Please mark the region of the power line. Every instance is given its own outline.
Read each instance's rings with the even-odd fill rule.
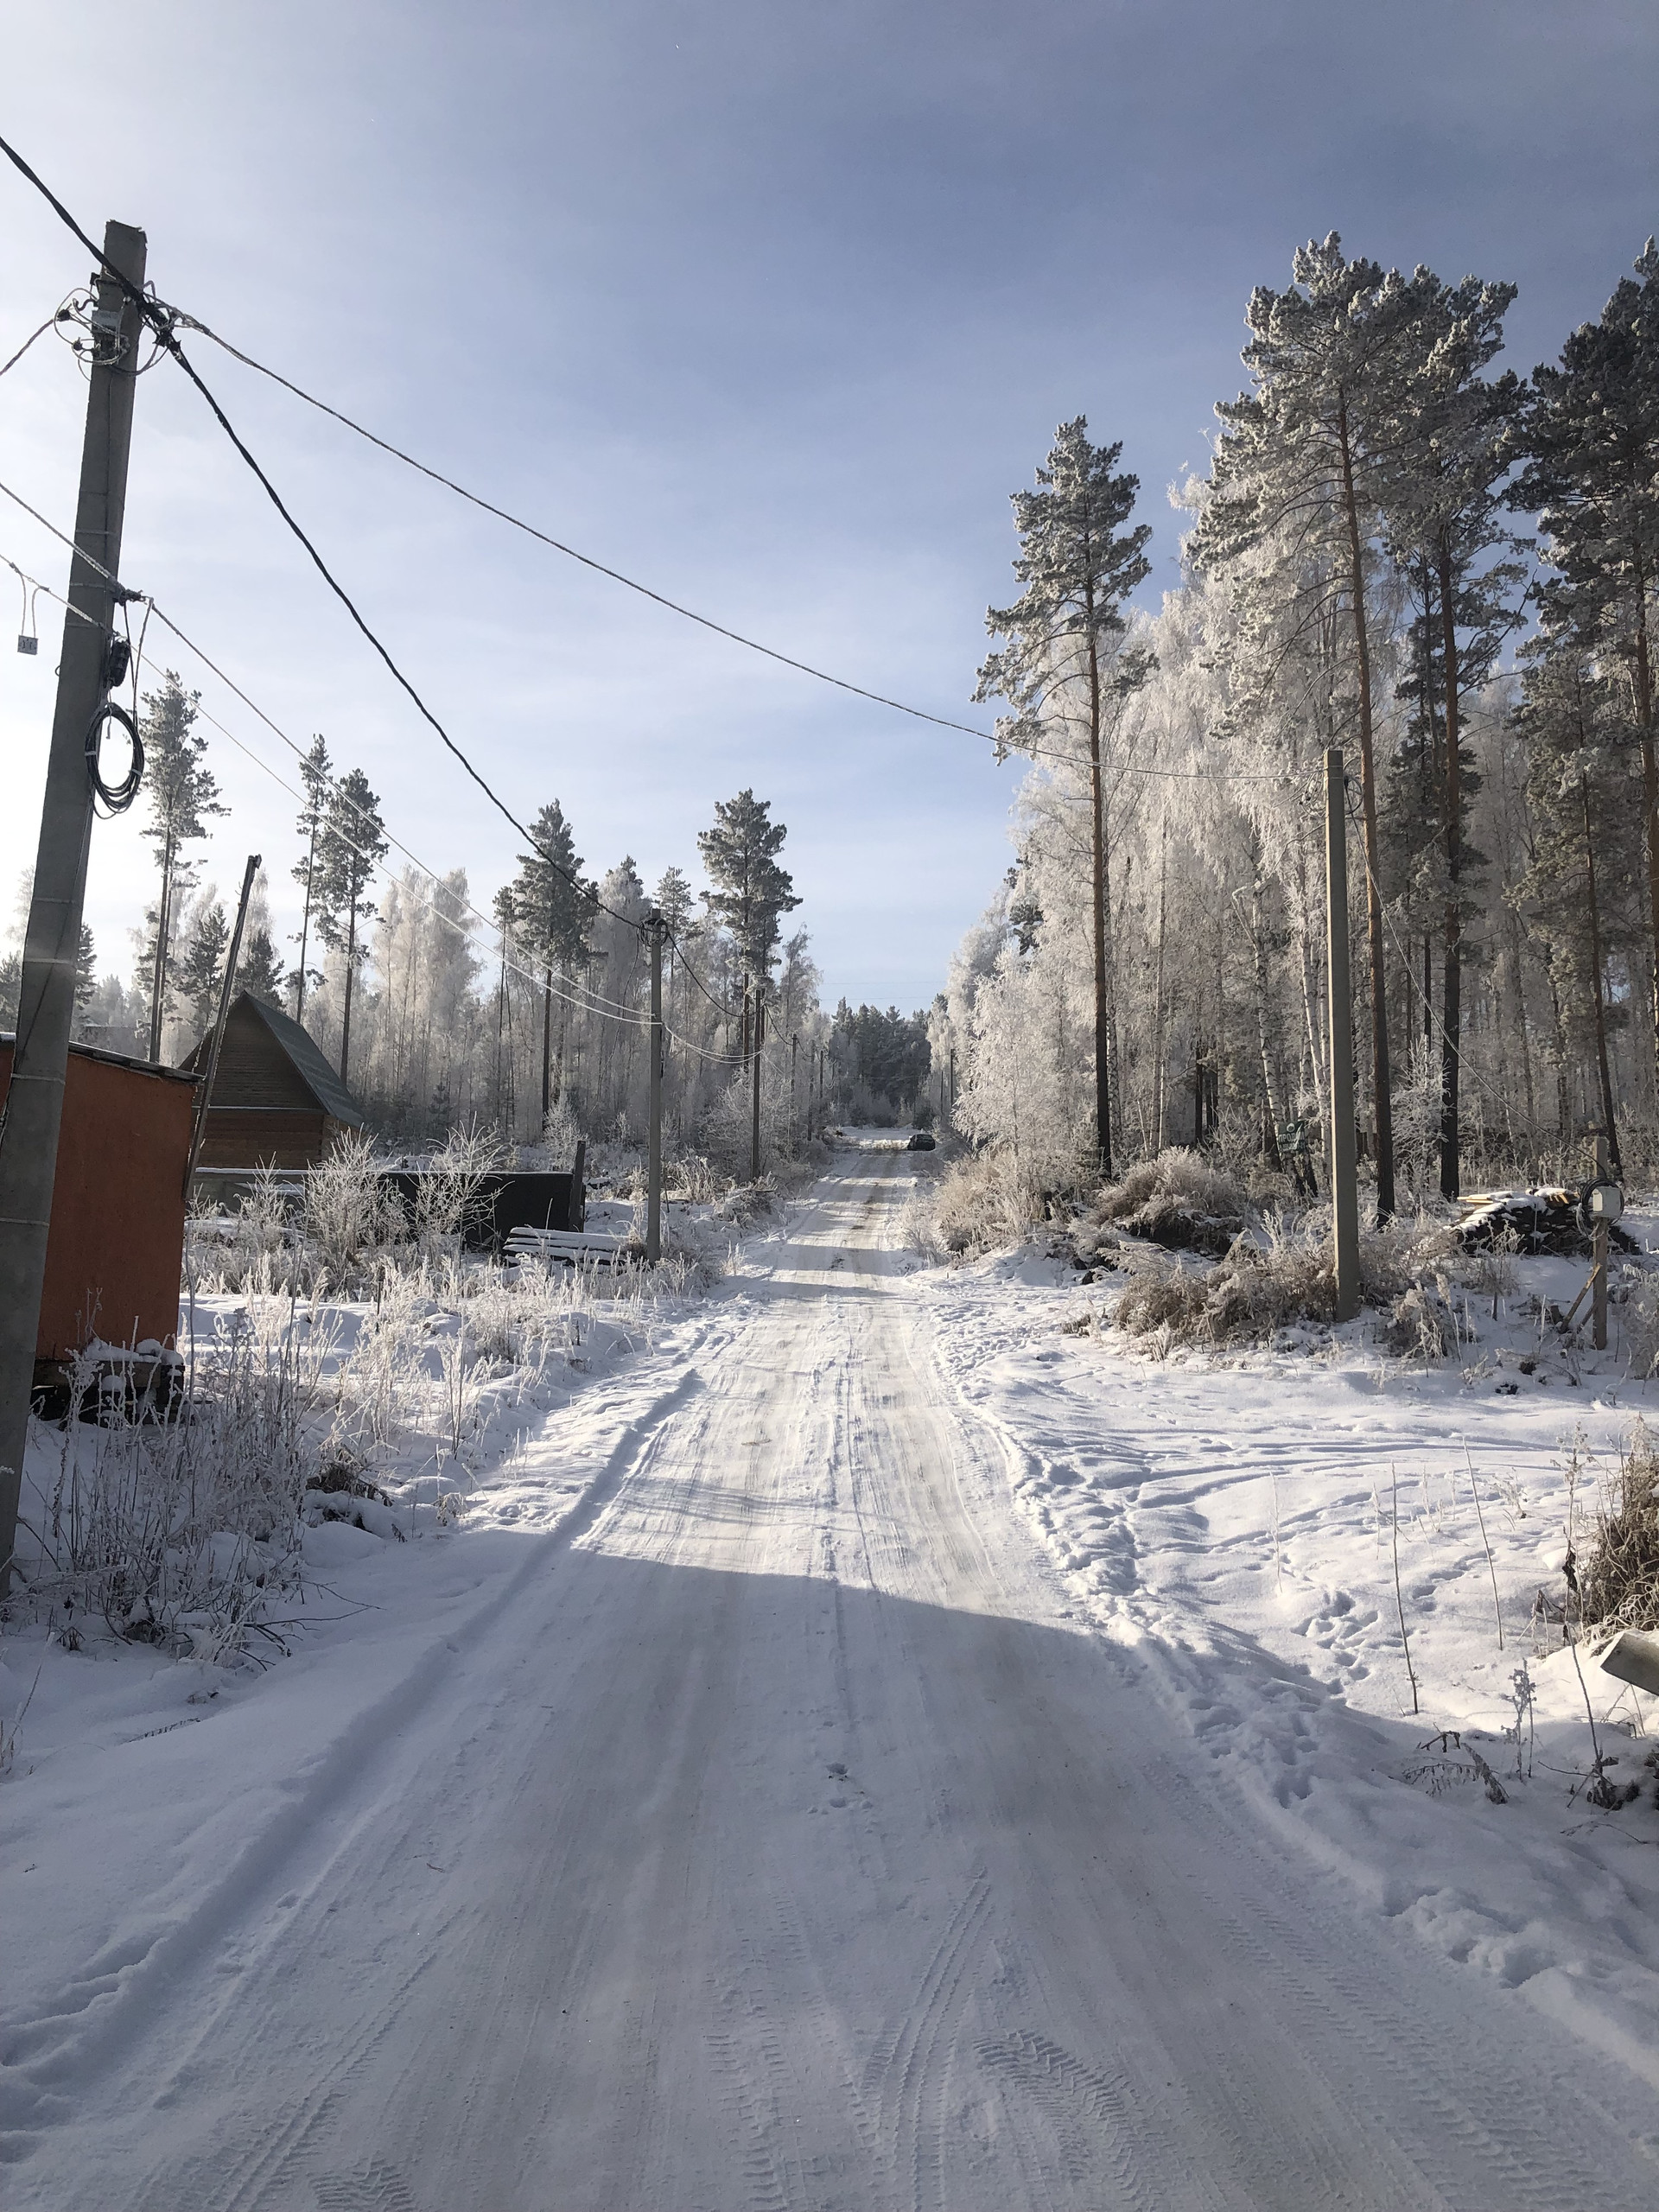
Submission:
[[[513,813],[440,721],[327,564],[177,341],[175,312],[139,289],[112,268],[111,271],[149,324],[159,345],[171,354],[202,397],[231,442],[350,617],[430,728],[505,819],[527,841],[541,859],[586,899],[627,926],[638,925],[600,900],[595,892],[542,849],[534,834]],[[72,232],[105,268],[111,268],[61,202],[10,143],[0,137],[0,149],[41,194]]]
[[[408,467],[536,541],[688,620],[760,655],[849,693],[936,726],[989,740],[991,734],[879,694],[756,640],[671,599],[622,572],[558,539],[422,461],[232,344],[199,320],[180,313],[178,321],[209,338],[229,355]]]
[[[836,688],[930,724],[988,740],[992,734],[876,693],[753,639],[692,609],[543,531],[432,467],[225,340],[200,320],[168,304],[132,293],[162,346],[179,360],[234,441],[235,435],[211,394],[178,347],[174,331],[180,327],[200,333],[234,359],[413,470],[543,544],[691,622],[757,653]],[[12,146],[0,138],[0,149],[41,194],[75,236],[101,264],[104,257],[63,205]],[[257,464],[236,440],[249,464],[258,473]]]
[[[308,758],[304,749],[271,719],[149,595],[122,586],[93,556],[84,555],[92,567],[111,584],[123,603],[143,603],[146,608],[146,624],[152,614],[302,761]],[[561,990],[553,994],[575,1009],[638,1027],[644,1020],[636,1011],[621,1007],[619,1001],[607,1001],[563,969],[555,971],[562,981],[587,995],[580,999]],[[294,797],[304,798],[213,714],[199,709],[205,719]],[[92,620],[47,585],[39,582],[2,554],[0,560],[33,588],[44,593],[76,619],[91,623]],[[3,481],[0,490],[63,543],[73,543]],[[389,842],[416,868],[437,885],[443,879],[388,830]],[[336,779],[326,775],[319,779],[338,802],[362,817],[365,810],[346,793]],[[461,901],[480,927],[493,933],[501,927],[467,901]],[[546,978],[511,962],[512,970],[540,989],[547,988]],[[359,857],[369,858],[363,849],[336,828],[335,834]],[[140,644],[133,660],[133,680],[136,697],[143,633],[141,629]],[[446,921],[461,927],[435,906],[433,909]],[[632,927],[639,926],[626,917],[615,917]]]
[[[143,603],[147,609],[146,622],[152,614],[300,760],[306,760],[306,752],[148,595],[124,586],[92,556],[86,556],[92,566],[111,583],[123,603]],[[561,989],[552,994],[575,1010],[632,1027],[649,1027],[648,1018],[616,1001],[608,1001],[563,969],[555,972],[582,997]],[[207,721],[293,796],[304,798],[257,753],[213,715],[200,709]],[[2,480],[0,490],[51,534],[73,550],[73,541]],[[721,1015],[729,1022],[733,1016],[701,979],[678,938],[670,937],[687,972]],[[442,878],[388,830],[388,840],[411,864],[439,885]],[[723,1062],[741,1057],[714,1052],[668,1028],[677,1044],[707,1059]],[[511,942],[511,932],[483,914],[467,900],[461,902],[480,926],[493,933],[499,931]],[[546,973],[537,974],[510,960],[509,969],[539,991],[550,988]],[[360,816],[365,810],[345,793],[334,778],[325,776],[320,779],[336,799]],[[641,925],[595,899],[600,909],[628,927],[638,929]],[[91,620],[47,586],[38,587],[83,620]],[[462,926],[433,901],[430,910],[459,931]],[[368,857],[362,849],[337,830],[344,842],[361,857]],[[25,573],[7,559],[6,565],[21,576]],[[138,657],[134,658],[135,696],[137,679]]]
[[[0,368],[0,377],[3,377],[21,360],[40,337],[52,328],[56,318],[55,315],[50,317],[35,330]]]

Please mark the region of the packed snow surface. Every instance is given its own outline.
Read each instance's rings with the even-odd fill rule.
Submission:
[[[711,1297],[527,1427],[482,1478],[461,1527],[404,1544],[334,1522],[307,1535],[315,1583],[292,1656],[254,1675],[94,1643],[79,1655],[10,1639],[7,1716],[41,1669],[2,1800],[8,1821],[3,2107],[10,2206],[191,2212],[721,2212],[790,2207],[1003,2212],[1031,2208],[1630,2207],[1659,2205],[1655,1812],[1598,1815],[1570,1798],[1573,1682],[1530,1641],[1529,1586],[1559,1560],[1560,1406],[1345,1351],[1182,1367],[1060,1330],[1084,1300],[1041,1261],[925,1269],[902,1241],[916,1161],[855,1150]],[[1523,1657],[1538,1681],[1532,1775],[1496,1805],[1422,1743],[1453,1728],[1509,1776],[1504,1685]],[[1391,1606],[1395,1478],[1423,1712],[1412,1719]],[[1612,1451],[1630,1414],[1585,1381],[1573,1391],[1591,1454]],[[1491,1567],[1459,1477],[1467,1446],[1493,1523]],[[1510,1624],[1498,1654],[1490,1575]]]

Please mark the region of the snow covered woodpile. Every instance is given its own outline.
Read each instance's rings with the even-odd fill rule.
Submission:
[[[1097,1214],[1125,1234],[1138,1236],[1167,1250],[1192,1251],[1218,1259],[1227,1255],[1245,1227],[1244,1194],[1233,1177],[1194,1150],[1171,1147],[1154,1160],[1136,1164],[1121,1182],[1100,1192]]]
[[[1455,1232],[1457,1243],[1465,1250],[1488,1250],[1502,1247],[1531,1256],[1591,1257],[1592,1244],[1581,1212],[1582,1192],[1576,1187],[1549,1185],[1518,1192],[1506,1191],[1486,1194],[1476,1201]],[[1636,1254],[1641,1248],[1636,1240],[1615,1222],[1608,1225],[1610,1249],[1618,1253]]]
[[[195,1079],[188,1074],[76,1043],[69,1051],[36,1354],[37,1379],[45,1382],[94,1338],[118,1345],[169,1341],[176,1332],[185,1224],[183,1180],[190,1140]],[[0,1089],[9,1085],[15,1039],[0,1036]]]
[[[308,1032],[270,1002],[244,991],[230,1008],[199,1161],[202,1169],[253,1173],[259,1166],[301,1170],[321,1163],[338,1135],[365,1127],[365,1115]],[[204,1036],[183,1063],[189,1071],[206,1065],[211,1039]]]

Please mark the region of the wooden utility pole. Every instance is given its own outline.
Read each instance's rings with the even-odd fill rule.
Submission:
[[[660,1261],[663,1168],[662,1128],[664,1038],[662,969],[664,925],[660,916],[652,915],[645,925],[650,952],[650,991],[651,1022],[649,1040],[647,1201],[645,1249],[647,1264],[654,1266]]]
[[[200,1071],[188,1155],[183,1179],[183,1197],[188,1210],[191,1202],[197,1163],[205,1130],[231,1004],[251,897],[262,856],[255,855],[248,856],[234,926],[226,957],[215,1022],[212,1032],[205,1071]]]
[[[0,1130],[0,1595],[9,1581],[15,1548],[81,929],[93,798],[87,751],[107,696],[106,675],[117,601],[127,473],[146,251],[143,232],[112,221],[106,226],[103,251],[110,266],[97,277],[91,374],[68,596],[35,869],[22,971],[12,1072]]]
[[[753,1002],[751,1182],[758,1182],[760,1173],[760,1117],[762,1049],[764,1042],[764,1001],[757,988]]]
[[[1333,1210],[1337,1320],[1351,1319],[1359,1311],[1358,1230],[1347,871],[1345,785],[1342,751],[1334,747],[1325,752],[1328,1000],[1330,1038],[1330,1116],[1328,1159]]]
[[[798,1093],[798,1033],[791,1033],[791,1145],[799,1141]]]

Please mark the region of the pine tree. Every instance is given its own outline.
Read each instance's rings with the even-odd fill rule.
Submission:
[[[575,853],[573,834],[556,798],[541,810],[533,825],[537,850],[519,856],[520,867],[511,889],[517,937],[543,970],[542,1123],[543,1127],[557,1096],[553,1077],[553,981],[556,972],[568,977],[590,957],[589,931],[594,912],[593,887],[581,877],[582,858]]]
[[[251,927],[245,940],[238,965],[238,981],[240,990],[270,1005],[281,1007],[284,984],[283,967],[266,925]]]
[[[1461,976],[1466,849],[1465,750],[1461,726],[1462,702],[1490,678],[1503,638],[1519,620],[1516,601],[1525,575],[1516,563],[1491,557],[1517,543],[1499,521],[1512,432],[1520,410],[1522,387],[1512,373],[1489,385],[1479,374],[1503,346],[1503,321],[1516,288],[1469,277],[1450,287],[1421,267],[1411,278],[1401,334],[1402,368],[1393,423],[1382,429],[1384,531],[1398,563],[1421,575],[1423,599],[1418,698],[1427,741],[1433,749],[1436,696],[1442,720],[1443,991],[1440,1033],[1440,1188],[1443,1198],[1455,1200],[1460,1187]]]
[[[145,783],[151,817],[143,834],[154,845],[162,882],[154,915],[154,943],[151,961],[149,1058],[159,1062],[168,992],[168,962],[178,896],[193,878],[185,848],[208,836],[207,818],[227,812],[219,802],[216,779],[203,761],[207,741],[194,732],[198,694],[186,692],[176,673],[166,671],[160,692],[146,696],[141,728],[146,761]]]
[[[1609,964],[1639,965],[1643,934],[1639,902],[1630,898],[1641,879],[1643,838],[1639,762],[1627,737],[1618,689],[1571,633],[1545,630],[1530,647],[1515,725],[1527,749],[1527,800],[1538,832],[1533,858],[1518,889],[1529,928],[1544,953],[1565,1033],[1580,1033],[1594,1058],[1601,1119],[1608,1133],[1615,1172],[1623,1170],[1609,1056]]]
[[[1242,354],[1255,388],[1216,410],[1224,427],[1212,465],[1211,491],[1192,547],[1201,565],[1224,572],[1271,542],[1294,545],[1302,563],[1317,548],[1327,580],[1308,613],[1313,620],[1327,594],[1346,606],[1351,639],[1352,685],[1357,709],[1376,1129],[1377,1217],[1385,1221],[1395,1210],[1385,946],[1374,730],[1374,671],[1368,594],[1370,553],[1387,486],[1391,438],[1412,354],[1416,319],[1405,280],[1370,261],[1345,259],[1335,232],[1297,251],[1291,288],[1281,293],[1258,286],[1246,311],[1252,338]]]
[[[361,770],[353,769],[334,785],[316,839],[312,899],[318,931],[330,949],[344,954],[343,1012],[340,1073],[342,1083],[347,1083],[354,985],[365,948],[359,937],[359,923],[373,916],[376,903],[365,896],[368,885],[388,848],[377,799]]]
[[[781,916],[803,903],[793,893],[791,876],[779,865],[778,858],[786,838],[786,826],[771,821],[771,801],[758,801],[749,787],[728,802],[716,802],[715,824],[698,835],[699,851],[712,888],[702,894],[709,917],[730,932],[737,957],[743,999],[742,1058],[749,1058],[751,1036],[756,1032],[750,1010],[767,992],[772,960],[779,944]]]
[[[197,1039],[206,1036],[216,1018],[223,966],[229,943],[230,929],[223,906],[208,893],[194,918],[177,968],[177,987]]]
[[[1024,590],[1012,607],[988,610],[987,631],[1011,641],[982,664],[974,696],[978,702],[1001,696],[1014,710],[996,723],[1000,752],[1071,750],[1065,739],[1080,725],[1086,742],[1090,779],[1096,1165],[1103,1179],[1112,1175],[1113,981],[1109,963],[1111,889],[1103,747],[1114,710],[1144,683],[1151,668],[1146,654],[1125,647],[1124,603],[1151,571],[1143,551],[1152,532],[1146,524],[1126,531],[1140,485],[1133,474],[1113,474],[1122,445],[1096,448],[1088,441],[1086,416],[1061,425],[1046,465],[1037,470],[1038,490],[1012,494],[1020,551],[1013,565]]]
[[[1624,691],[1621,716],[1640,758],[1644,830],[1649,1014],[1656,1066],[1659,1071],[1659,759],[1656,758],[1654,639],[1656,594],[1659,594],[1659,254],[1651,238],[1635,266],[1638,281],[1621,280],[1597,322],[1585,324],[1567,340],[1558,365],[1536,368],[1522,441],[1528,461],[1510,493],[1516,506],[1540,514],[1548,558],[1556,573],[1539,594],[1547,622],[1620,671]]]
[[[308,981],[321,981],[321,977],[307,976],[319,838],[327,818],[333,785],[331,764],[323,736],[318,733],[300,765],[306,795],[296,826],[306,846],[305,856],[290,873],[304,889],[302,929],[298,934],[299,960],[291,979],[296,993],[294,1014],[296,1020],[302,1022]]]
[[[92,933],[89,926],[82,924],[77,957],[74,991],[74,1001],[78,1009],[84,1010],[90,1003],[97,991],[96,950]]]

